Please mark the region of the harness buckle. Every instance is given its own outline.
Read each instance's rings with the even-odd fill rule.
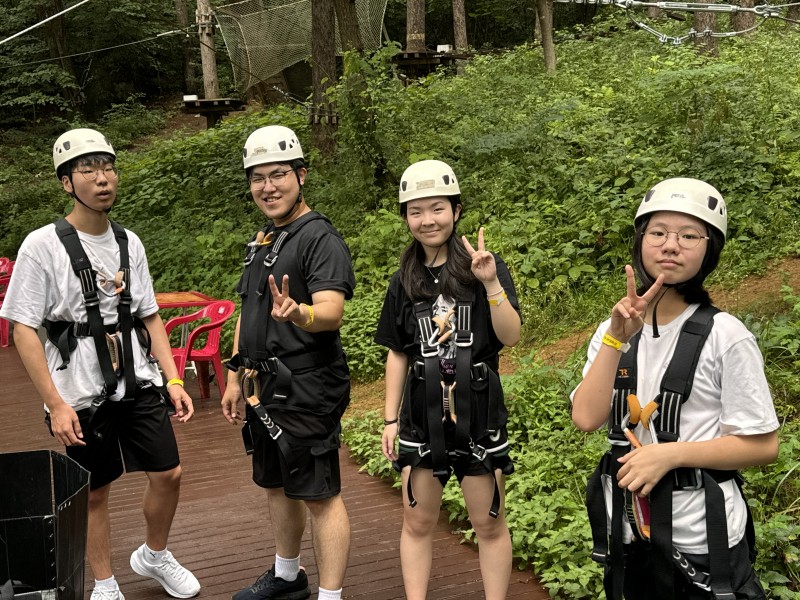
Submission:
[[[463,337],[463,331],[457,331],[455,338],[455,345],[458,347],[468,347],[472,346],[474,337],[472,332],[470,330],[468,339],[465,340]]]
[[[476,363],[471,366],[471,373],[473,381],[483,381],[487,379],[489,369],[485,362],[479,362],[481,363]]]
[[[488,452],[485,448],[479,445],[475,444],[471,444],[471,448],[473,456],[481,462],[485,460]]]
[[[268,267],[272,267],[276,261],[278,257],[278,255],[273,249],[267,256],[264,261],[264,266]]]
[[[426,343],[421,343],[421,355],[425,358],[437,357],[439,353],[438,346],[432,346]]]
[[[417,451],[420,457],[421,458],[431,453],[430,445],[428,444],[424,444],[419,446],[418,445]]]
[[[413,374],[414,378],[421,380],[425,380],[425,366],[423,362],[419,361],[415,361],[412,367]]]

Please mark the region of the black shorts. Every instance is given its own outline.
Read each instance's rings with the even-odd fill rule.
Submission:
[[[651,561],[651,544],[635,542],[626,547],[624,593],[625,600],[649,600],[652,596],[653,579]],[[730,548],[730,560],[732,575],[732,588],[737,599],[746,600],[766,600],[766,595],[757,577],[749,557],[749,548],[747,539],[743,538],[738,544]],[[682,600],[713,600],[712,594],[693,585],[677,568],[673,567],[674,598]],[[703,555],[684,554],[685,558],[697,569],[708,572],[709,566],[709,558],[707,554]]]
[[[341,481],[338,448],[340,444],[340,432],[336,432],[325,446],[311,445],[305,440],[298,440],[296,444],[290,442],[292,466],[298,470],[290,477],[290,469],[286,458],[261,422],[256,418],[249,418],[243,433],[252,437],[253,459],[253,480],[260,487],[273,489],[283,487],[286,497],[297,500],[320,500],[330,498],[339,494],[341,490]]]
[[[86,446],[66,446],[66,454],[91,473],[90,489],[98,489],[116,480],[125,472],[145,471],[150,472],[162,472],[170,470],[180,465],[178,449],[165,401],[158,389],[150,385],[137,389],[134,400],[106,401],[97,410],[89,425],[89,409],[77,411]],[[46,418],[49,427],[49,414]]]

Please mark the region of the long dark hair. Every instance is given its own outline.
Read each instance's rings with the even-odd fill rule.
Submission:
[[[438,284],[433,284],[429,279],[429,274],[425,264],[426,258],[423,245],[415,239],[403,252],[400,263],[400,279],[405,292],[413,302],[429,299],[441,294],[447,299],[455,300],[474,287],[476,279],[471,270],[471,259],[462,241],[456,232],[457,220],[453,225],[453,231],[447,241],[447,258],[440,275]],[[460,196],[453,196],[449,198],[454,217],[456,208],[460,204]],[[400,209],[402,216],[406,214],[407,207],[404,203]]]
[[[682,296],[687,303],[692,304],[698,303],[702,306],[709,306],[712,302],[709,294],[703,285],[705,279],[717,267],[725,239],[720,231],[706,223],[706,227],[708,236],[706,252],[701,266],[697,274],[688,280],[671,286]],[[635,237],[633,249],[633,265],[640,283],[637,293],[641,295],[652,286],[655,281],[645,270],[642,259],[642,253],[643,235],[649,223],[652,214],[646,214],[635,225]]]

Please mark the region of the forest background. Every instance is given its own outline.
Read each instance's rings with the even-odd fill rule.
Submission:
[[[735,311],[759,339],[781,423],[781,455],[774,465],[746,470],[746,492],[755,517],[760,550],[757,568],[772,598],[800,598],[800,375],[800,291],[791,287],[800,251],[800,35],[796,28],[769,22],[753,35],[723,41],[715,57],[686,46],[659,45],[655,38],[632,28],[622,12],[608,7],[586,24],[587,12],[569,7],[555,13],[558,69],[548,73],[540,45],[529,42],[533,28],[532,2],[467,2],[469,39],[478,50],[458,75],[445,69],[408,85],[393,62],[397,43],[366,55],[350,54],[340,64],[343,77],[328,90],[340,116],[335,154],[325,161],[312,146],[307,99],[265,106],[253,101],[244,113],[227,117],[212,131],[170,128],[184,87],[184,35],[162,36],[143,44],[72,58],[69,70],[62,61],[36,62],[65,50],[53,42],[62,36],[71,54],[150,38],[177,27],[172,1],[96,2],[62,20],[63,31],[24,36],[0,48],[0,255],[13,257],[26,233],[61,216],[70,204],[52,173],[52,140],[69,127],[90,126],[101,129],[118,149],[122,188],[112,217],[139,233],[146,246],[156,290],[197,289],[217,297],[234,299],[244,243],[264,222],[248,196],[239,151],[250,131],[276,122],[297,130],[312,166],[305,191],[311,205],[329,216],[349,242],[358,281],[356,296],[348,305],[342,333],[354,379],[367,383],[381,378],[385,353],[371,341],[386,286],[409,236],[396,208],[397,181],[408,163],[431,157],[448,161],[460,177],[465,210],[459,231],[473,240],[480,225],[486,228],[487,247],[504,257],[516,281],[525,322],[523,343],[506,357],[517,367],[504,377],[517,472],[508,481],[508,517],[519,566],[532,566],[555,598],[599,598],[601,568],[590,561],[591,538],[583,504],[586,480],[607,445],[604,433],[580,434],[570,423],[568,393],[578,382],[586,345],[558,361],[543,361],[540,348],[567,335],[586,340],[624,290],[623,266],[629,259],[636,205],[653,182],[674,175],[701,177],[721,189],[729,205],[731,225],[722,263],[709,283],[724,294],[753,273],[784,277],[780,292],[758,297]],[[351,412],[345,432],[348,445],[371,473],[393,477],[379,450],[380,412]],[[0,25],[0,40],[30,25],[60,2],[0,0],[7,16]],[[428,1],[427,39],[451,44],[450,2]],[[404,1],[390,0],[385,21],[390,39],[403,39]],[[222,47],[217,49],[223,95],[239,95]],[[458,492],[449,486],[444,494],[451,519],[463,526],[466,514]],[[686,31],[685,22],[664,19],[657,25],[669,32]]]

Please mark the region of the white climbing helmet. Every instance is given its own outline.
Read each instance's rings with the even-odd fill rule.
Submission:
[[[411,165],[403,172],[399,189],[399,204],[403,204],[416,199],[444,196],[451,196],[460,195],[460,189],[455,175],[450,165],[438,160],[422,160]]]
[[[250,134],[243,148],[243,164],[245,170],[258,165],[278,162],[283,163],[304,158],[302,148],[296,134],[289,128],[277,125],[260,128]]]
[[[721,193],[715,188],[706,182],[691,178],[671,178],[658,183],[649,190],[640,204],[635,219],[637,224],[642,216],[661,211],[669,211],[682,213],[696,217],[719,231],[725,238],[727,231],[727,208]]]
[[[61,135],[56,141],[53,148],[53,162],[57,174],[60,166],[78,157],[95,153],[106,153],[116,158],[115,151],[104,135],[95,130],[86,128],[77,128],[69,131]]]

